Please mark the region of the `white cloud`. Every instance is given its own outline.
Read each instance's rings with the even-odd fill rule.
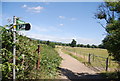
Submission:
[[[42,9],[43,11],[44,7],[39,6],[33,7],[28,7],[28,6],[24,4],[22,7],[23,8],[27,9],[25,10],[27,11],[35,13],[40,13]]]
[[[40,13],[42,9],[43,11],[44,7],[38,6],[36,7],[28,7],[27,10],[31,12]]]
[[[59,16],[58,15],[59,19],[63,19],[72,20],[73,21],[78,19],[74,17],[67,17],[63,16]]]
[[[58,25],[63,26],[65,24],[60,24]]]
[[[39,6],[35,7],[30,7],[27,9],[34,10],[38,11],[43,9],[43,7]]]
[[[39,39],[42,40],[46,40],[47,41],[48,40],[58,42],[67,43],[71,43],[72,39],[75,39],[77,42],[77,44],[88,44],[92,45],[93,44],[98,45],[102,42],[100,40],[85,38],[80,37],[82,38],[78,37],[66,37],[62,36],[64,37],[59,37],[51,35],[45,35],[36,33],[32,33],[28,32],[24,31],[26,32],[22,32],[22,35],[25,35],[31,38]]]
[[[59,16],[60,19],[65,19],[65,16]]]
[[[26,8],[28,6],[24,4],[22,7],[22,8]]]

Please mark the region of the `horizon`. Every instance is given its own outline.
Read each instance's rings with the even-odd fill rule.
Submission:
[[[13,16],[21,17],[21,19],[19,19],[32,24],[32,27],[30,31],[20,31],[21,34],[31,38],[35,38],[36,39],[53,41],[65,43],[69,43],[74,39],[76,40],[78,44],[88,44],[93,45],[91,44],[97,45],[101,44],[105,36],[105,31],[98,22],[99,20],[92,18],[94,17],[94,13],[96,13],[98,7],[102,2],[62,2],[53,2],[55,3],[47,2],[2,2],[2,24],[4,25],[9,24],[7,20],[8,19],[12,19]],[[104,20],[103,23],[104,24],[105,24]]]

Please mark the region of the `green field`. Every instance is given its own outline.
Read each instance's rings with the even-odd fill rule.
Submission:
[[[66,50],[80,54],[90,54],[88,53],[92,54],[97,55],[104,57],[108,57],[108,53],[106,49],[92,48],[87,48],[77,47],[71,48],[73,47],[64,47]]]
[[[109,55],[106,49],[94,48],[89,48],[75,47],[67,47],[63,46],[65,47],[61,47],[63,52],[70,55],[71,56],[83,63],[84,63],[88,64],[89,54],[91,54],[90,58],[91,66],[92,66],[102,71],[105,71],[106,69],[106,57],[107,59]],[[116,69],[118,65],[119,64],[115,63],[116,62],[111,59],[114,57],[109,57],[109,60],[108,65],[109,71],[112,71]]]

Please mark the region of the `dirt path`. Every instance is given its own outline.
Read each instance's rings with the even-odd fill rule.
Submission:
[[[83,64],[81,63],[77,60],[67,54],[64,54],[61,50],[60,48],[58,51],[58,52],[63,59],[61,64],[59,68],[61,70],[61,74],[60,78],[63,79],[70,79],[68,80],[77,79],[99,79],[102,77],[99,75],[94,71],[90,69]]]

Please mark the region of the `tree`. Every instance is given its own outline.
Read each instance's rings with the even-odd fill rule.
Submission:
[[[99,47],[98,48],[106,49],[104,48],[106,47],[102,44],[101,44],[97,46]]]
[[[54,42],[50,42],[49,40],[45,42],[47,43],[46,44],[54,48],[55,48],[55,43]]]
[[[50,45],[50,41],[49,40],[45,43],[48,45]]]
[[[77,47],[80,47],[80,44],[77,44]]]
[[[91,47],[92,48],[97,48],[97,46],[93,44]]]
[[[50,47],[55,48],[55,43],[54,42],[50,42],[49,46],[52,46]]]
[[[72,47],[76,47],[76,43],[75,39],[73,39],[70,45]]]
[[[84,47],[84,45],[82,44],[80,44],[80,47]]]
[[[107,34],[103,41],[103,47],[104,45],[107,50],[108,50],[109,54],[111,54],[114,58],[115,60],[120,61],[120,57],[119,59],[120,55],[120,1],[116,1],[118,2],[106,2],[100,5],[98,11],[95,15],[96,18],[99,19],[104,19],[106,22],[106,26],[104,26],[101,24],[104,29],[105,27],[105,29],[107,33]]]
[[[90,48],[90,45],[88,44],[85,46],[88,48]]]

